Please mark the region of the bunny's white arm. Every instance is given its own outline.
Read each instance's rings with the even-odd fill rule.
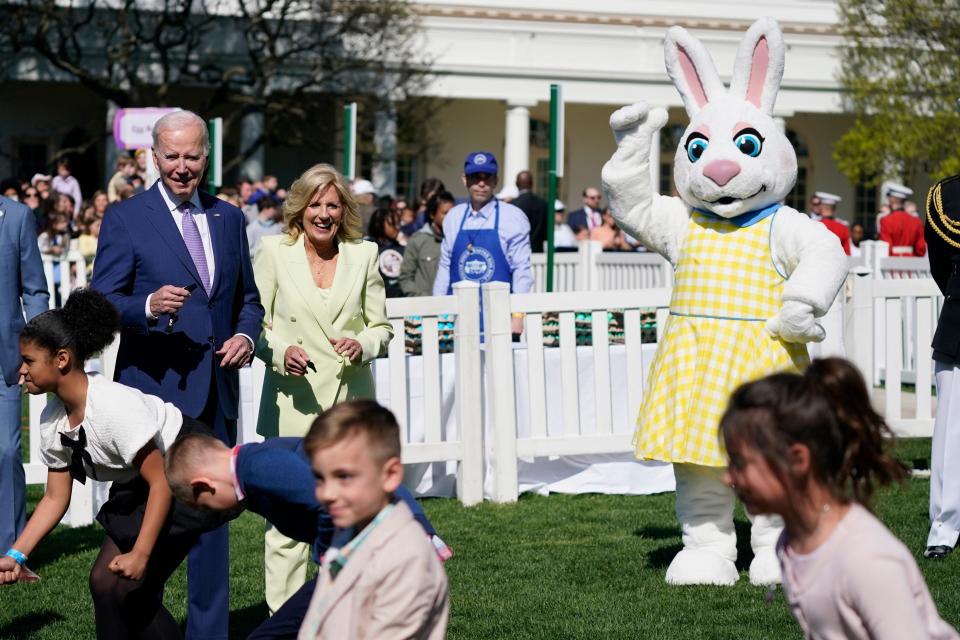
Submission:
[[[616,222],[625,232],[642,242],[647,248],[660,254],[673,264],[676,264],[691,210],[680,198],[667,197],[654,193],[651,182],[650,156],[653,133],[663,127],[667,120],[667,112],[661,108],[649,110],[646,103],[639,102],[617,110],[609,120],[619,147],[603,168],[601,175],[603,187]]]
[[[824,336],[823,328],[814,321],[827,313],[846,277],[848,270],[848,262],[837,237],[823,225],[790,207],[782,207],[777,213],[773,223],[771,246],[774,262],[778,270],[787,278],[782,295],[783,304],[780,313],[766,324],[770,333],[791,342],[821,341]]]

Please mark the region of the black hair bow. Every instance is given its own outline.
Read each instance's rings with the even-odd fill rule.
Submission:
[[[84,485],[87,478],[86,470],[84,466],[84,461],[88,464],[91,470],[89,475],[95,480],[97,480],[92,459],[86,448],[87,439],[82,425],[78,427],[78,438],[74,440],[64,433],[60,433],[60,438],[61,444],[71,449],[71,460],[69,468],[72,478]]]

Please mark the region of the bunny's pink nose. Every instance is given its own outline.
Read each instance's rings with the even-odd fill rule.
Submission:
[[[714,160],[704,167],[703,175],[715,182],[719,186],[725,186],[729,181],[740,173],[741,169],[739,164],[730,160]]]

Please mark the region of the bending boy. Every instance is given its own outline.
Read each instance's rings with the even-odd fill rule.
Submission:
[[[329,545],[335,528],[327,511],[316,498],[314,476],[303,450],[303,439],[294,437],[271,438],[264,442],[229,447],[217,439],[197,434],[191,434],[177,440],[169,449],[166,456],[167,478],[174,496],[186,504],[238,516],[245,509],[262,516],[281,533],[291,538],[314,545],[314,559],[318,561]],[[254,631],[248,638],[295,638],[305,614],[316,583],[314,579],[304,584],[273,616]],[[406,488],[400,487],[396,496],[407,504],[422,528],[437,546],[438,554],[450,555],[417,502]]]

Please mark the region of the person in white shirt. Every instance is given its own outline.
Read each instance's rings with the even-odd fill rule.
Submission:
[[[577,245],[576,235],[568,224],[564,223],[565,211],[565,205],[561,200],[556,199],[554,205],[555,214],[554,223],[554,247],[557,249],[575,249]]]
[[[0,561],[0,585],[38,579],[24,564],[38,543],[57,525],[69,506],[74,480],[84,484],[88,478],[113,481],[109,499],[96,516],[107,532],[90,573],[89,586],[93,601],[98,640],[140,637],[181,638],[179,624],[163,606],[163,587],[201,533],[219,526],[223,518],[214,512],[204,513],[173,501],[164,471],[163,453],[180,433],[211,433],[207,427],[185,416],[170,403],[84,370],[84,363],[111,342],[120,325],[120,315],[101,293],[81,288],[72,294],[62,309],[49,310],[33,318],[21,332],[20,349],[23,362],[19,370],[29,394],[53,394],[40,419],[40,455],[48,471],[45,492],[24,530]]]

